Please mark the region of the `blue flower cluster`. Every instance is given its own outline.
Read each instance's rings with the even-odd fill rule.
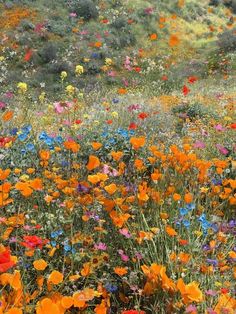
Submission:
[[[54,150],[54,145],[58,145],[62,143],[63,142],[63,138],[60,136],[54,137],[50,136],[44,131],[42,132],[41,132],[39,136],[39,140],[43,141],[46,144],[50,150]]]

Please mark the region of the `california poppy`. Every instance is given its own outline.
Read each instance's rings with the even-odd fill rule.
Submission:
[[[100,166],[100,161],[98,157],[93,155],[90,155],[89,158],[88,164],[86,166],[89,171],[93,170],[98,167]]]

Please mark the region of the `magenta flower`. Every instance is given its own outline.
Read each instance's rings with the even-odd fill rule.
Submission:
[[[220,144],[216,144],[216,148],[218,149],[221,154],[226,155],[229,153],[228,149],[224,147],[224,146]]]

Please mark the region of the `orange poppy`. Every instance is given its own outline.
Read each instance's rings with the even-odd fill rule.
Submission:
[[[115,267],[114,270],[115,273],[120,276],[125,276],[123,275],[127,274],[128,271],[127,270],[125,267]]]
[[[104,187],[105,191],[109,194],[111,195],[115,193],[117,191],[117,187],[116,184],[113,183],[109,185]]]
[[[2,118],[4,122],[10,121],[13,117],[13,113],[14,115],[13,111],[7,111],[3,114]]]
[[[143,136],[139,137],[132,137],[130,138],[130,142],[133,148],[136,150],[144,146],[146,141],[145,137]]]
[[[11,170],[10,169],[6,169],[4,170],[0,169],[0,180],[4,180],[8,177],[11,172]]]
[[[150,35],[150,40],[154,41],[155,40],[157,39],[157,35],[158,34],[154,33]]]
[[[178,45],[179,45],[180,41],[178,37],[175,35],[171,35],[169,39],[169,45],[170,47],[174,47]]]
[[[47,263],[44,259],[38,259],[40,260],[35,260],[33,263],[33,265],[36,270],[41,271],[45,270],[45,268],[46,268],[48,264]]]
[[[177,232],[175,231],[176,230],[171,227],[167,225],[165,229],[167,234],[172,237],[177,235]]]
[[[115,161],[119,161],[124,154],[124,153],[120,151],[114,152],[116,151],[112,151],[111,154],[111,155]]]
[[[63,275],[61,272],[54,270],[54,272],[53,270],[49,276],[48,281],[49,283],[53,283],[55,285],[62,283],[63,281],[64,276]]]
[[[92,142],[91,144],[94,150],[97,150],[101,148],[102,147],[102,143],[96,142]]]
[[[99,158],[93,155],[91,155],[90,154],[89,159],[87,166],[86,166],[89,171],[93,170],[98,167],[100,166],[100,162]]]

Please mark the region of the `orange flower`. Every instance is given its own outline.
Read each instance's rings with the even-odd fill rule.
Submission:
[[[176,230],[171,227],[167,225],[165,229],[167,234],[172,237],[177,235],[177,232],[175,231]]]
[[[124,88],[119,88],[118,91],[119,94],[122,95],[127,94],[127,90]]]
[[[181,294],[183,299],[183,302],[186,304],[194,302],[202,302],[203,300],[203,295],[201,291],[198,287],[199,284],[196,282],[192,282],[186,285],[185,284],[182,278],[180,278],[177,282],[177,287]]]
[[[67,296],[63,296],[61,300],[61,304],[64,309],[68,309],[73,306],[74,302],[74,301],[73,297]]]
[[[4,313],[7,314],[23,314],[23,311],[21,309],[14,307],[13,307],[6,312]]]
[[[178,201],[181,200],[181,195],[176,193],[174,193],[173,197],[174,201]]]
[[[22,182],[20,181],[16,183],[15,188],[16,189],[20,191],[23,196],[28,197],[33,193],[33,189],[30,186],[28,182]]]
[[[40,259],[33,262],[33,264],[34,268],[39,271],[42,271],[46,269],[44,268],[46,268],[48,264],[47,263],[44,259]]]
[[[179,45],[180,41],[178,37],[175,35],[171,35],[169,39],[169,46],[172,47]]]
[[[41,160],[46,161],[48,161],[50,157],[50,152],[46,150],[41,150],[39,153]]]
[[[64,147],[69,150],[70,150],[74,153],[77,153],[79,151],[80,147],[80,145],[74,141],[67,141],[65,142],[64,143]]]
[[[89,276],[91,273],[91,266],[89,262],[86,263],[85,264],[84,262],[83,267],[81,271],[81,275],[85,277]]]
[[[120,151],[114,152],[116,151],[112,151],[111,154],[111,155],[115,161],[119,161],[124,154],[124,153]]]
[[[135,150],[139,149],[139,148],[144,146],[146,141],[145,137],[143,136],[139,137],[132,137],[130,138],[130,142],[132,146]]]
[[[13,111],[7,111],[3,114],[2,118],[4,122],[10,121],[13,117]]]
[[[150,35],[150,40],[154,41],[155,40],[157,39],[157,35],[158,34],[154,33]]]
[[[4,170],[0,169],[0,180],[5,180],[9,175],[11,171],[10,169],[6,169]]]
[[[127,270],[125,267],[115,267],[114,270],[115,273],[120,276],[125,276],[123,275],[127,274],[128,271]]]
[[[90,154],[89,159],[87,166],[86,166],[89,171],[93,170],[98,167],[100,166],[100,160],[98,159],[99,158],[93,155],[91,155]]]
[[[61,312],[58,306],[52,300],[48,298],[44,298],[43,300],[37,303],[36,310],[36,314],[48,314],[46,313],[55,314],[61,314]]]
[[[109,194],[111,195],[115,193],[117,191],[117,187],[116,184],[113,183],[109,185],[104,187],[105,191]]]
[[[106,301],[104,300],[102,300],[101,304],[97,305],[94,311],[95,311],[96,314],[107,314],[107,310]]]
[[[188,204],[192,202],[193,198],[192,194],[190,193],[186,193],[184,197],[185,202]]]
[[[99,48],[102,46],[102,42],[98,42],[100,41],[94,43],[94,47]]]
[[[49,276],[48,281],[50,283],[54,283],[52,284],[56,285],[63,282],[63,278],[64,278],[63,274],[58,271],[54,270],[54,272],[53,270]]]
[[[96,142],[92,142],[91,144],[94,150],[97,150],[101,148],[102,147],[102,143]]]

